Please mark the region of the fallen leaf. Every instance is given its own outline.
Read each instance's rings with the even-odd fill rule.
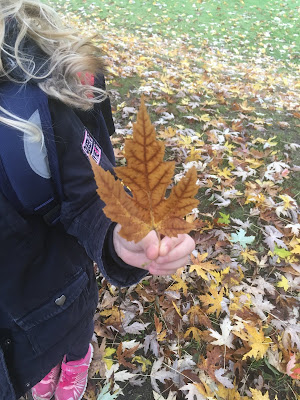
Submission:
[[[282,276],[281,280],[277,283],[277,287],[282,287],[286,292],[289,288],[289,284],[287,278],[284,276]]]
[[[121,391],[120,389],[111,394],[110,391],[111,384],[109,383],[107,383],[102,389],[97,398],[97,400],[112,400],[117,399],[117,396],[118,398]]]
[[[135,361],[142,365],[142,371],[145,372],[146,372],[147,368],[152,365],[150,360],[149,360],[142,356],[136,356],[132,359],[133,363]]]
[[[264,396],[260,390],[258,390],[250,388],[251,394],[252,392],[253,400],[270,400],[269,395],[269,394],[267,391]]]
[[[229,378],[223,376],[226,372],[227,371],[223,368],[221,368],[215,371],[215,376],[218,381],[226,388],[229,389],[233,389],[234,387],[233,383],[232,382]]]
[[[187,391],[186,399],[189,400],[195,400],[196,397],[196,400],[207,400],[207,397],[200,393],[198,385],[193,383],[188,383],[180,388],[181,391]]]
[[[154,362],[152,366],[151,375],[150,373],[151,379],[151,383],[154,390],[158,393],[160,393],[160,390],[156,381],[158,380],[162,383],[163,383],[168,379],[172,379],[174,375],[174,373],[170,371],[168,371],[164,368],[162,367],[163,363],[164,357],[161,357],[155,361]]]
[[[188,338],[190,334],[192,334],[192,338],[197,342],[200,343],[201,341],[202,333],[199,328],[193,327],[191,327],[187,329],[184,335],[184,338]]]
[[[209,329],[210,333],[211,334],[209,335],[218,340],[213,341],[212,343],[213,345],[222,346],[226,346],[230,348],[234,349],[235,347],[232,342],[233,342],[234,336],[232,333],[233,325],[232,327],[230,319],[227,315],[220,324],[220,326],[222,334],[220,334],[212,329]]]
[[[248,247],[247,246],[247,244],[251,244],[255,240],[255,236],[246,236],[246,233],[243,228],[239,229],[238,233],[232,233],[231,236],[232,237],[231,241],[234,243],[238,243],[244,248]]]
[[[131,368],[135,368],[135,365],[130,362],[125,359],[127,358],[133,358],[133,356],[135,352],[139,347],[139,344],[138,344],[132,348],[128,349],[123,349],[122,342],[118,345],[117,352],[118,362],[126,367]]]
[[[270,344],[272,341],[269,337],[265,337],[261,327],[259,331],[254,327],[248,324],[245,324],[245,328],[247,332],[247,340],[248,344],[252,347],[251,351],[248,352],[243,356],[243,360],[247,358],[248,357],[253,357],[258,360],[259,359],[263,358],[268,349]],[[235,336],[240,336],[239,332],[235,331]]]

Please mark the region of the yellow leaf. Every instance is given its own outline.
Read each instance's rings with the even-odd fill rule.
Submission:
[[[252,193],[248,195],[246,199],[245,204],[254,203],[258,206],[259,206],[265,203],[265,196],[261,193]]]
[[[243,257],[244,262],[247,262],[247,260],[257,262],[257,257],[255,255],[257,252],[255,250],[251,250],[246,248],[247,249],[241,252],[241,256]]]
[[[300,245],[300,239],[298,239],[294,236],[290,242],[289,245],[293,248],[297,246],[299,243]]]
[[[252,389],[251,387],[250,390],[253,396],[253,400],[270,400],[269,395],[269,394],[267,391],[264,396],[260,390]]]
[[[269,146],[269,147],[273,147],[277,145],[277,142],[273,142],[276,138],[276,136],[272,136],[274,137],[268,139],[267,142]]]
[[[194,384],[198,390],[204,397],[209,398],[213,396],[214,396],[214,392],[210,389],[209,385],[205,382],[200,382],[202,383],[194,383]]]
[[[197,275],[201,277],[202,279],[207,280],[208,280],[206,273],[212,270],[219,269],[219,266],[216,265],[210,262],[206,262],[202,263],[203,260],[207,257],[208,253],[201,254],[199,252],[196,259],[192,254],[191,256],[191,260],[193,264],[190,267],[189,271],[191,272],[196,271]]]
[[[191,328],[188,328],[184,335],[184,338],[187,338],[192,332],[192,337],[195,341],[200,342],[201,342],[201,337],[202,333],[198,328],[194,327],[189,327]]]
[[[217,288],[212,288],[212,286],[209,290],[211,294],[211,296],[208,294],[198,296],[202,303],[207,306],[212,305],[208,308],[207,313],[212,314],[216,311],[217,316],[217,318],[222,310],[222,303],[223,299],[224,287],[221,288],[220,292],[218,292]]]
[[[106,347],[104,353],[104,357],[109,357],[116,352],[116,349],[110,347]]]
[[[180,317],[181,319],[182,317],[182,316],[179,309],[174,301],[172,301],[172,303],[177,313]]]
[[[230,265],[223,270],[218,272],[219,271],[211,271],[210,274],[214,277],[216,281],[216,285],[217,285],[221,284],[225,276],[229,274],[230,270]]]
[[[182,289],[185,296],[187,296],[188,288],[188,287],[185,282],[181,278],[176,275],[172,275],[172,277],[177,283],[169,287],[169,290],[178,291]]]
[[[282,279],[277,283],[277,287],[281,287],[286,291],[288,290],[289,286],[289,284],[287,278],[284,276],[282,276]]]
[[[203,268],[206,263],[203,263],[204,264],[198,265],[194,265],[196,264],[191,265],[189,271],[191,272],[196,271],[197,275],[201,277],[203,279],[207,281],[209,279],[206,274],[208,272],[204,269],[206,268]],[[212,265],[214,264],[207,263],[208,264]],[[215,267],[214,265],[213,267]]]
[[[256,327],[252,326],[248,324],[245,324],[247,342],[252,348],[249,352],[244,355],[242,359],[246,359],[248,357],[253,357],[258,360],[259,359],[263,358],[267,351],[269,347],[269,345],[272,341],[269,337],[265,337],[261,327],[259,331],[257,331]],[[239,337],[241,337],[241,335],[236,331],[235,330],[235,335]]]
[[[104,352],[104,356],[103,359],[108,369],[110,369],[111,368],[113,364],[113,360],[110,358],[116,351],[116,349],[108,347],[107,347]]]
[[[236,147],[232,144],[228,143],[228,141],[226,141],[225,145],[223,146],[225,146],[227,150],[230,155],[232,154],[232,150]],[[233,167],[234,169],[234,166]]]
[[[279,199],[280,198],[283,200],[284,204],[283,206],[285,210],[289,209],[294,208],[295,204],[295,200],[294,199],[287,195],[279,195]]]
[[[246,308],[250,309],[252,303],[251,302],[251,295],[247,293],[241,292],[235,292],[234,295],[234,297],[230,299],[230,303],[229,308],[230,311],[237,311],[243,309],[244,307],[248,307]],[[241,297],[244,300],[242,301],[241,302]],[[240,335],[239,337],[242,339],[243,339]]]
[[[147,367],[152,365],[151,361],[142,356],[135,356],[132,360],[132,362],[136,361],[137,362],[140,364],[142,364],[142,371],[146,373]]]
[[[194,148],[196,147],[191,147],[189,156],[186,158],[186,162],[193,161],[198,161],[202,159],[201,153],[200,150],[196,149]]]
[[[300,245],[298,245],[290,252],[296,254],[300,254]]]
[[[179,146],[188,147],[191,145],[192,141],[192,140],[190,136],[186,136],[180,135],[179,137],[178,144]]]
[[[244,100],[241,105],[242,111],[246,112],[250,112],[255,110],[255,107],[249,106],[247,102],[247,100]]]
[[[290,246],[294,249],[290,251],[292,252],[290,253],[296,254],[300,254],[300,239],[298,239],[294,237],[293,238],[290,243]]]
[[[169,127],[164,130],[166,131],[161,131],[160,134],[161,137],[164,138],[171,138],[177,135],[177,131],[171,127]]]
[[[198,253],[197,255],[197,259],[192,255],[192,260],[197,260],[197,262],[201,263],[201,262],[205,260],[208,255],[208,253],[207,252],[202,254]]]
[[[162,341],[165,340],[167,332],[166,330],[162,330],[162,323],[156,315],[154,315],[155,329],[156,327],[157,339],[158,341]]]
[[[253,141],[253,144],[259,143],[263,144],[266,143],[266,139],[264,139],[260,137],[257,138],[256,137]]]
[[[109,324],[113,325],[115,323],[119,324],[124,315],[123,311],[119,310],[120,309],[116,306],[115,306],[111,308],[113,309],[105,310],[101,311],[100,314],[102,316],[108,317],[105,321],[105,323],[109,325]]]
[[[119,233],[123,237],[128,240],[138,242],[153,229],[159,234],[172,237],[182,233],[188,233],[194,226],[182,218],[198,205],[198,201],[194,197],[199,189],[196,185],[197,172],[194,167],[189,170],[186,175],[172,190],[170,195],[166,200],[165,193],[167,188],[171,182],[175,166],[174,162],[164,162],[164,144],[156,139],[154,126],[152,125],[143,100],[133,130],[133,138],[125,140],[125,156],[127,160],[127,166],[114,168],[117,175],[131,191],[132,197],[126,193],[120,181],[115,179],[109,171],[105,171],[95,163],[91,162],[98,188],[97,192],[105,203],[104,212],[112,220],[121,224],[122,228]]]
[[[219,169],[215,169],[215,170],[218,175],[219,176],[224,177],[226,179],[231,179],[229,178],[233,175],[231,175],[231,172],[226,166],[223,170]]]
[[[211,100],[205,101],[205,105],[209,105],[209,106],[213,105],[218,104],[218,102],[212,99]]]
[[[208,122],[212,119],[210,118],[209,114],[204,114],[199,117],[199,121]]]
[[[174,92],[170,87],[166,86],[165,86],[161,88],[161,91],[167,94],[172,95],[174,94]]]
[[[250,158],[246,158],[245,161],[246,162],[248,163],[250,167],[256,169],[263,165],[264,163],[264,161]]]
[[[116,307],[111,308],[113,309],[104,310],[100,312],[100,315],[103,316],[109,316],[113,314],[117,311],[118,311],[118,308]]]
[[[230,389],[226,388],[222,385],[218,384],[218,398],[222,399],[231,400],[250,400],[249,397],[242,396],[242,398],[240,395],[236,386],[234,388]]]

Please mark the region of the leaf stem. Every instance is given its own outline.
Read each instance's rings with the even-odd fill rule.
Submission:
[[[159,230],[158,232],[155,228],[155,230],[159,243],[159,247],[160,249],[161,241],[161,236],[159,232]]]

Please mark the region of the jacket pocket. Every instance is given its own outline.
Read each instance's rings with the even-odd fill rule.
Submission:
[[[12,384],[10,380],[3,353],[1,347],[0,348],[0,399],[11,400],[16,400],[16,398],[14,390]]]
[[[86,272],[81,269],[63,289],[59,291],[45,304],[21,318],[15,320],[18,326],[24,330],[36,354],[40,354],[50,348],[64,338],[80,321],[89,311],[92,316],[96,306],[90,298],[91,294],[89,293],[88,286],[89,279]]]

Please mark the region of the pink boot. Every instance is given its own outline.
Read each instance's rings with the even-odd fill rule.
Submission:
[[[41,381],[32,388],[32,395],[34,400],[50,400],[54,394],[59,379],[60,371],[60,364],[59,364],[51,370]]]
[[[61,375],[55,393],[55,400],[79,400],[83,397],[87,385],[88,373],[88,369],[92,359],[93,351],[93,347],[90,343],[89,349],[85,357],[82,360],[66,362],[66,356],[64,359],[61,366]]]

